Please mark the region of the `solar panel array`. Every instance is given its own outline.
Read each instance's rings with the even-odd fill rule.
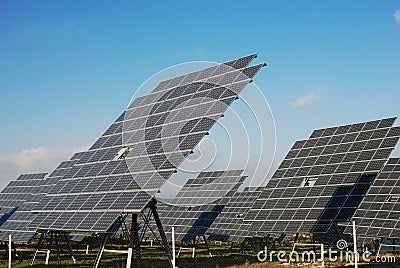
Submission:
[[[16,242],[30,242],[38,230],[62,230],[70,232],[107,232],[122,213],[141,213],[160,188],[206,134],[265,63],[247,67],[257,55],[253,54],[245,57],[163,81],[148,95],[138,97],[130,105],[94,144],[88,151],[76,154],[69,160],[62,163],[45,179],[46,174],[25,174],[10,183],[0,194],[0,241],[6,241],[10,233]],[[246,237],[270,234],[277,236],[284,232],[287,236],[296,233],[332,234],[334,228],[350,233],[351,229],[345,222],[356,220],[358,236],[367,241],[377,238],[400,238],[400,158],[392,158],[386,163],[400,136],[400,127],[392,127],[396,117],[349,125],[315,130],[307,140],[302,140],[295,143],[266,187],[251,191],[247,188],[242,192],[235,192],[245,178],[241,175],[244,171],[225,171],[203,172],[197,177],[188,181],[174,200],[175,205],[158,203],[159,213],[166,232],[170,235],[170,227],[175,226],[176,239],[186,243],[199,235],[208,234],[211,240],[242,242]]]
[[[159,215],[167,235],[171,237],[171,227],[175,226],[175,237],[177,241],[187,242],[191,241],[197,236],[204,235],[212,223],[216,218],[242,183],[246,177],[242,176],[243,170],[232,170],[230,171],[225,171],[203,172],[199,174],[197,178],[190,179],[180,191],[176,197],[172,202],[174,205],[163,203],[158,204]],[[212,196],[211,203],[201,205],[195,200],[201,198],[207,199]],[[212,189],[203,186],[213,185]],[[230,189],[227,193],[224,189]]]
[[[353,218],[356,222],[357,230],[357,236],[358,240],[362,240],[370,242],[372,239],[383,238],[395,238],[400,239],[400,158],[391,158],[387,163],[370,189]],[[347,227],[346,233],[352,232],[352,228]]]
[[[37,215],[32,213],[32,211],[35,206],[50,190],[62,177],[68,170],[72,166],[77,162],[82,153],[76,153],[71,160],[63,162],[48,176],[44,178],[45,174],[40,174],[42,178],[36,180],[32,191],[19,206],[15,213],[10,216],[4,224],[0,226],[0,241],[8,240],[8,235],[11,234],[13,241],[20,242],[29,242],[36,236],[36,229],[28,229],[28,226]]]
[[[152,93],[136,98],[128,108],[94,144],[64,176],[42,201],[36,206],[34,211],[42,215],[29,226],[32,228],[51,230],[105,232],[111,226],[121,213],[140,213],[163,184],[175,172],[177,167],[193,149],[237,96],[265,63],[247,67],[250,62],[257,55],[252,55],[161,82]]]
[[[227,204],[210,227],[207,232],[209,235],[208,239],[211,240],[223,241],[242,242],[248,237],[251,236],[248,231],[251,224],[250,222],[244,222],[244,218],[247,212],[249,211],[260,194],[263,188],[252,189],[248,187],[241,192],[237,192],[232,196]]]
[[[315,226],[321,215],[326,209],[335,192],[341,187],[354,187],[360,176],[378,173],[383,166],[397,142],[400,134],[400,127],[392,127],[396,118],[390,118],[381,120],[316,130],[312,134],[308,140],[297,141],[293,146],[245,218],[245,221],[252,222],[249,231],[256,235],[269,234],[278,236],[282,233],[289,235],[296,233],[309,233]],[[327,232],[337,218],[349,219],[353,216],[354,210],[353,204],[349,209],[335,211],[341,211],[342,215],[332,215],[323,222],[319,229],[313,231]]]
[[[8,226],[12,225],[14,229],[15,228],[19,228],[19,222],[13,222],[12,219],[17,215],[21,213],[24,209],[27,205],[34,201],[36,197],[40,196],[41,191],[42,189],[41,185],[47,173],[39,173],[37,174],[24,174],[20,175],[17,179],[10,182],[3,190],[0,194],[0,204],[1,212],[2,216],[0,220],[0,241],[4,241],[8,239],[9,232],[6,232]],[[17,240],[20,234],[17,234]]]
[[[38,190],[37,188],[38,184],[46,175],[46,173],[40,173],[36,174],[22,174],[16,179],[12,181],[4,188],[0,194],[0,211],[3,215],[11,211],[25,201],[28,195]]]

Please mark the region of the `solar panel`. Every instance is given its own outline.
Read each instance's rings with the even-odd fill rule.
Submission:
[[[392,128],[395,118],[381,120],[316,130],[311,135],[308,140],[297,141],[287,155],[245,218],[245,221],[251,222],[250,231],[254,234],[267,234],[278,235],[282,233],[289,235],[296,233],[325,232],[337,220],[348,220],[353,214],[360,201],[361,197],[372,183],[365,178],[373,179],[382,167],[399,139],[397,128]],[[339,191],[345,191],[357,193],[344,200],[339,199],[344,196]],[[318,221],[323,216],[325,228],[317,228]],[[332,215],[328,215],[331,211]]]
[[[30,195],[32,193],[37,193],[40,189],[39,184],[41,180],[45,177],[46,173],[40,173],[36,174],[22,174],[16,179],[12,181],[4,188],[0,194],[0,227],[7,220]]]
[[[248,230],[251,224],[250,222],[244,222],[244,218],[246,214],[251,208],[258,197],[261,194],[262,188],[252,189],[248,187],[241,192],[237,192],[232,196],[227,204],[210,227],[207,232],[209,235],[208,239],[210,240],[225,241],[238,242],[240,243],[244,241],[244,239],[250,236]]]
[[[188,242],[192,241],[197,236],[204,235],[210,226],[220,213],[246,177],[242,176],[243,170],[233,170],[227,171],[201,172],[197,178],[190,179],[180,191],[176,197],[172,202],[174,205],[163,203],[158,204],[159,214],[167,235],[171,236],[171,227],[175,227],[175,237],[177,241]],[[192,201],[198,199],[203,199],[211,203]],[[205,185],[213,185],[212,190],[208,187],[201,187]],[[227,192],[223,189],[231,189]],[[216,181],[219,183],[214,183]]]
[[[356,222],[357,232],[357,237],[359,241],[369,242],[374,239],[389,238],[400,239],[400,179],[400,158],[390,158],[378,176],[352,219]],[[345,231],[347,233],[351,233],[353,228],[347,227]],[[397,128],[397,132],[400,132],[400,128]]]
[[[371,173],[367,174],[364,174],[358,177],[357,181],[352,186],[339,186],[335,191],[313,227],[311,231],[315,234],[315,238],[319,240],[328,240],[334,241],[337,236],[337,232],[343,233],[343,228],[338,226],[334,227],[337,229],[332,228],[332,223],[349,222],[361,203],[372,184],[377,176],[377,173]],[[322,236],[318,236],[319,233],[325,234]]]
[[[222,64],[192,73],[182,77],[161,82],[150,94],[136,98],[122,114],[63,177],[52,190],[34,210],[39,214],[40,219],[33,221],[28,227],[39,229],[51,230],[103,232],[110,228],[121,213],[139,213],[144,209],[160,188],[204,136],[256,73],[264,64],[246,67],[256,55],[251,55],[231,62],[232,66]]]
[[[224,63],[224,65],[218,65],[214,66],[198,71],[166,80],[162,82],[155,88],[154,93],[159,91],[173,88],[182,85],[186,84],[192,81],[200,80],[220,74],[227,71],[231,71],[234,69],[242,69],[248,66],[253,59],[257,57],[256,53],[247,56]]]
[[[70,167],[77,162],[77,159],[81,153],[77,153],[72,158],[73,160],[62,162],[55,170],[52,174],[45,178],[46,173],[38,174],[22,175],[15,181],[10,183],[14,187],[8,188],[7,193],[18,192],[23,191],[26,195],[23,202],[19,203],[18,208],[0,227],[0,241],[4,241],[8,240],[8,236],[12,234],[12,240],[16,242],[29,242],[36,236],[36,230],[28,229],[27,227],[35,217],[36,215],[31,212],[33,208],[50,190]],[[26,188],[23,190],[20,188]]]
[[[37,187],[40,181],[45,177],[46,173],[39,173],[37,174],[22,174],[16,179],[12,181],[4,188],[0,194],[0,208],[3,213],[3,210],[12,209],[19,206],[23,202],[24,202],[26,198],[29,194],[34,193],[38,191]]]

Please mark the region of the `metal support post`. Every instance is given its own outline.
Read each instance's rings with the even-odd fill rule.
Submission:
[[[150,203],[149,206],[152,211],[152,213],[161,237],[163,245],[169,258],[171,267],[172,267],[172,253],[169,247],[168,241],[166,237],[165,233],[163,229],[161,221],[159,217],[156,205],[156,200],[153,199]]]

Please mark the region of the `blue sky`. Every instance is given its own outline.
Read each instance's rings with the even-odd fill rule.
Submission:
[[[252,53],[259,53],[258,61],[266,61],[269,65],[256,76],[255,81],[269,102],[275,119],[277,131],[277,155],[280,160],[295,140],[307,138],[312,129],[400,115],[400,1],[196,1],[165,1],[158,3],[139,1],[10,1],[1,0],[0,5],[0,187],[21,172],[48,171],[74,151],[90,146],[129,103],[136,89],[150,76],[167,67],[180,63],[199,60],[221,62]]]

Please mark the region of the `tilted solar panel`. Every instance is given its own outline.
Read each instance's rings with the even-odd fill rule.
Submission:
[[[223,241],[242,242],[248,237],[251,236],[248,231],[251,224],[250,222],[244,222],[244,218],[247,212],[249,211],[260,194],[262,190],[262,187],[255,189],[251,189],[248,187],[241,192],[237,192],[232,196],[227,204],[210,227],[207,232],[209,235],[208,239],[211,240]]]
[[[0,241],[5,241],[9,239],[8,237],[9,233],[5,231],[9,225],[11,220],[16,217],[27,203],[31,201],[34,197],[40,195],[41,191],[41,184],[43,180],[47,173],[39,173],[37,174],[26,174],[20,175],[17,179],[10,182],[3,190],[0,194],[0,211],[2,215],[0,219]],[[13,227],[18,228],[18,223],[13,225]]]
[[[246,177],[242,176],[243,171],[239,170],[233,170],[229,171],[201,172],[197,178],[189,180],[181,190],[172,202],[174,205],[163,203],[158,203],[159,214],[167,235],[171,236],[171,227],[175,227],[175,237],[177,241],[188,242],[192,241],[194,237],[204,235],[212,223],[216,218],[242,183]],[[202,199],[207,202],[200,202],[196,199]],[[224,190],[229,188],[229,192]],[[218,183],[213,182],[218,181]]]
[[[350,220],[365,193],[391,153],[399,138],[399,128],[392,126],[396,118],[393,118],[317,130],[313,132],[309,139],[296,142],[245,218],[245,221],[253,222],[249,230],[254,234],[270,234],[278,236],[282,233],[288,234],[313,232],[322,234],[330,232],[333,224],[338,220]],[[354,193],[350,199],[339,199],[344,196],[340,192]]]
[[[2,212],[19,206],[23,202],[24,202],[29,194],[38,192],[40,189],[39,184],[43,179],[46,175],[46,173],[40,173],[36,174],[22,174],[16,179],[12,181],[4,188],[0,194],[0,214],[5,214]]]
[[[36,230],[26,228],[36,216],[32,211],[33,208],[50,190],[72,165],[77,162],[77,159],[81,153],[78,153],[73,156],[73,160],[63,162],[56,168],[54,172],[45,178],[45,173],[39,175],[36,180],[30,192],[26,197],[24,201],[19,205],[17,210],[0,226],[0,241],[4,241],[8,240],[8,236],[12,234],[12,240],[16,242],[29,242],[36,236]],[[22,175],[16,181],[18,185],[23,179]]]
[[[42,201],[34,209],[40,216],[40,220],[34,220],[28,227],[49,230],[104,232],[110,227],[121,213],[139,213],[146,207],[153,196],[204,136],[246,85],[264,64],[246,67],[256,55],[251,55],[229,62],[229,65],[222,64],[191,73],[183,77],[170,79],[162,82],[148,95],[137,97],[121,115],[65,175]]]
[[[357,238],[359,241],[370,242],[374,239],[391,238],[400,239],[400,158],[390,158],[378,176],[352,219],[356,222]],[[345,231],[347,233],[352,233],[352,227],[347,227]]]

